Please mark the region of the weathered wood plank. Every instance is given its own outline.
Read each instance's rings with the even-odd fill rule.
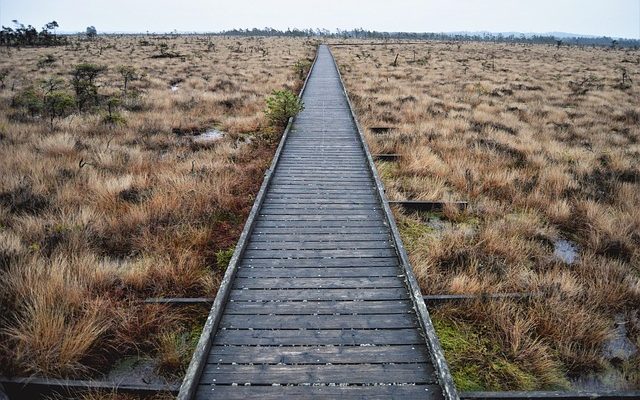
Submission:
[[[373,300],[369,301],[293,301],[289,302],[283,301],[242,302],[234,301],[227,303],[226,314],[251,315],[256,315],[261,314],[268,315],[272,314],[293,315],[326,314],[355,314],[406,313],[412,312],[411,304],[405,300],[394,300],[388,301]]]
[[[240,265],[244,267],[277,267],[316,268],[328,267],[343,268],[378,266],[397,266],[399,265],[396,257],[383,257],[371,258],[349,257],[328,259],[254,259],[248,257],[243,259]]]
[[[237,277],[242,278],[286,278],[290,277],[303,278],[337,278],[360,277],[396,277],[402,275],[398,267],[344,267],[322,268],[267,267],[242,267],[238,269]]]
[[[401,314],[335,315],[279,315],[276,317],[269,315],[245,315],[225,314],[220,323],[221,329],[381,329],[392,327],[395,329],[402,328],[414,328],[418,325],[415,315],[408,314]]]
[[[343,233],[339,232],[333,233],[326,233],[312,233],[288,234],[270,233],[268,234],[254,233],[251,238],[251,243],[266,242],[296,242],[300,241],[307,242],[325,242],[348,241],[352,242],[369,241],[388,241],[391,236],[387,233]]]
[[[395,276],[393,277],[370,277],[348,278],[343,277],[339,278],[244,278],[236,277],[234,284],[234,289],[268,289],[272,290],[277,289],[333,289],[350,288],[354,289],[359,288],[405,288],[402,280]]]
[[[323,382],[358,384],[391,383],[414,383],[431,384],[436,382],[431,365],[427,363],[416,363],[414,364],[360,364],[355,368],[351,365],[247,365],[223,365],[207,364],[203,371],[201,383],[230,384],[236,383],[241,384],[248,383],[261,385],[283,384],[309,384]]]
[[[272,301],[276,300],[287,301],[333,301],[356,300],[401,300],[408,299],[409,295],[405,288],[389,288],[379,289],[360,290],[344,289],[288,289],[280,290],[244,290],[240,289],[232,290],[230,296],[230,300],[237,301]]]
[[[245,252],[246,257],[256,259],[293,259],[316,258],[329,258],[352,257],[368,258],[387,257],[391,257],[396,254],[394,248],[386,248],[384,249],[372,249],[350,250],[333,249],[319,250],[257,250],[247,249]]]
[[[322,219],[323,216],[327,216],[327,218],[343,219],[352,217],[352,216],[357,218],[362,217],[374,218],[380,215],[381,212],[379,208],[365,207],[354,206],[352,209],[344,208],[338,208],[318,207],[315,211],[308,208],[271,207],[267,208],[263,208],[260,212],[260,216],[275,216],[272,219],[284,218],[278,216],[291,216],[295,218],[307,220],[311,219],[312,220]]]
[[[291,227],[331,227],[335,228],[346,227],[355,227],[359,226],[366,227],[380,227],[384,226],[382,222],[377,219],[375,215],[365,215],[358,215],[336,216],[327,215],[323,218],[319,216],[282,216],[260,215],[256,223],[260,226],[275,226],[284,228]]]
[[[276,227],[260,226],[255,228],[255,232],[260,236],[270,234],[295,235],[302,235],[306,236],[319,235],[348,235],[361,233],[364,234],[387,234],[388,230],[382,225],[370,227],[357,226],[355,227],[345,227],[341,226],[335,227]]]
[[[382,240],[372,241],[352,241],[345,238],[343,241],[336,240],[330,241],[306,241],[306,236],[301,236],[299,242],[287,241],[261,241],[251,242],[246,249],[255,250],[332,250],[352,250],[375,249],[385,249],[392,246],[391,242]]]
[[[392,399],[415,400],[443,400],[439,386],[434,384],[429,385],[395,385],[373,386],[242,386],[201,385],[196,395],[196,400],[208,400],[212,398],[232,400],[244,400],[254,398],[258,398],[262,400],[280,400],[284,398],[289,398],[299,400],[315,399],[368,400],[385,400]]]
[[[213,346],[208,359],[208,364],[247,364],[251,363],[259,364],[348,364],[365,363],[369,364],[384,363],[429,363],[428,352],[426,345],[400,345],[398,346],[298,346],[273,347],[257,346]]]
[[[396,329],[362,330],[353,329],[341,330],[311,330],[298,329],[294,330],[219,330],[212,343],[216,345],[237,345],[288,346],[321,345],[364,346],[383,345],[415,345],[424,343],[424,339],[416,329]]]

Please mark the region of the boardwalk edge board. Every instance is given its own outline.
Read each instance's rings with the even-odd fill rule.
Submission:
[[[50,378],[27,377],[21,378],[8,378],[0,376],[0,400],[5,400],[2,396],[2,388],[4,384],[5,395],[7,399],[33,398],[30,396],[38,396],[52,394],[76,394],[91,391],[102,391],[135,394],[138,395],[152,395],[160,393],[166,393],[177,394],[179,389],[179,385],[163,384],[141,384],[111,381],[62,379]]]
[[[181,386],[177,398],[179,400],[189,400],[194,397],[202,371],[206,363],[213,336],[217,329],[221,319],[225,304],[233,286],[233,281],[238,268],[238,262],[244,252],[266,194],[267,189],[270,183],[291,128],[293,121],[293,116],[289,119],[269,169],[266,172],[260,189],[244,227],[217,293],[208,317]],[[317,60],[319,47],[316,47],[314,60],[308,72],[303,85],[298,95],[298,99],[302,98],[308,82]]]
[[[370,172],[373,176],[376,186],[378,198],[383,205],[385,218],[391,230],[395,248],[404,270],[410,294],[415,305],[417,314],[425,333],[427,343],[438,378],[443,390],[443,394],[447,400],[455,400],[459,399],[455,385],[434,327],[422,296],[423,296],[404,247],[388,201],[384,192],[384,188],[362,130],[355,113],[340,71],[336,62],[335,66],[345,95],[352,119],[354,123],[369,165]]]

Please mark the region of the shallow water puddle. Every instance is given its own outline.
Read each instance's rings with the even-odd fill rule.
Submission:
[[[603,351],[604,357],[613,362],[626,361],[638,353],[638,348],[629,338],[627,334],[627,326],[628,322],[623,314],[617,314],[615,318],[614,334],[605,344]]]
[[[157,361],[150,358],[144,357],[131,356],[123,359],[118,362],[107,375],[107,380],[121,384],[168,384],[168,379],[157,374]],[[169,383],[179,383],[177,381]]]
[[[570,380],[575,389],[582,390],[628,390],[635,389],[633,383],[629,381],[623,364],[631,359],[638,353],[639,349],[629,338],[627,334],[627,325],[629,322],[623,313],[615,315],[615,324],[613,330],[613,335],[604,343],[602,356],[608,361],[607,366],[603,371],[586,373]]]
[[[567,264],[573,264],[578,257],[578,246],[573,242],[568,240],[562,239],[558,239],[553,242],[554,246],[554,256],[562,261]]]
[[[209,142],[216,141],[222,139],[225,135],[225,133],[217,129],[213,128],[212,128],[199,135],[194,136],[193,139],[196,142]]]

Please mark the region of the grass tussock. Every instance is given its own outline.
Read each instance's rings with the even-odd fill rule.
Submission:
[[[436,324],[458,385],[464,390],[539,389],[570,386],[569,377],[610,367],[602,349],[613,333],[614,315],[620,315],[634,327],[634,314],[640,304],[640,168],[640,128],[638,124],[640,84],[620,85],[617,68],[624,64],[633,76],[639,75],[637,50],[473,43],[459,44],[428,42],[416,45],[346,46],[333,49],[372,152],[401,154],[399,163],[377,163],[390,199],[469,201],[469,208],[463,212],[449,208],[438,214],[394,212],[418,279],[425,293],[472,293],[527,292],[543,293],[542,297],[525,302],[507,301],[449,306],[436,310]],[[556,242],[569,239],[579,251],[576,260],[567,263],[554,254]],[[640,345],[637,327],[628,330],[629,341]],[[630,387],[638,387],[640,381],[631,376]],[[637,357],[626,362],[638,368]]]
[[[155,356],[161,373],[170,377],[181,374],[189,360],[199,324],[207,309],[184,311],[140,303],[147,297],[214,296],[234,246],[278,140],[264,115],[265,98],[275,90],[298,90],[302,83],[295,63],[311,58],[315,46],[306,40],[283,39],[152,36],[122,36],[85,41],[74,37],[67,46],[52,48],[1,49],[0,66],[10,71],[0,95],[0,373],[10,375],[44,375],[50,377],[88,377],[108,370],[118,357],[141,354]],[[50,117],[37,100],[46,86],[43,81],[76,100],[73,107]],[[227,135],[214,142],[195,141],[192,137],[214,127]],[[39,68],[37,62],[47,52],[55,61],[47,69]],[[77,82],[94,73],[93,82]],[[181,55],[177,57],[153,57],[159,54]],[[74,83],[84,91],[74,95]]]

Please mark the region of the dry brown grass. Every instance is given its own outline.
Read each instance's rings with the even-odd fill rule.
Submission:
[[[546,378],[512,385],[492,379],[464,381],[475,373],[465,369],[468,362],[456,349],[450,354],[457,381],[467,388],[541,388],[567,385],[563,377],[608,366],[600,350],[612,331],[614,314],[624,314],[630,322],[640,303],[640,108],[640,52],[631,50],[469,43],[460,45],[432,42],[416,45],[353,46],[333,48],[372,152],[402,154],[400,163],[378,163],[390,199],[465,200],[471,205],[465,213],[447,209],[442,215],[407,215],[395,210],[417,276],[425,293],[542,292],[544,297],[528,302],[475,303],[438,309],[435,316],[448,327],[464,325],[496,345],[490,354],[503,354],[526,374]],[[577,243],[580,255],[571,266],[554,257],[553,242],[565,238]],[[619,67],[626,67],[635,82],[629,87],[620,87]],[[369,127],[393,127],[388,134],[375,134]],[[629,339],[640,345],[637,328]],[[398,67],[391,65],[399,52]]]
[[[206,314],[206,309],[189,316],[165,307],[140,304],[140,300],[152,296],[213,296],[226,265],[216,266],[216,253],[234,247],[276,143],[263,118],[264,99],[272,90],[286,88],[296,91],[301,84],[292,67],[297,60],[311,58],[314,46],[303,40],[287,39],[129,36],[111,37],[55,48],[1,49],[0,67],[11,69],[6,88],[0,91],[0,356],[1,372],[9,375],[84,376],[106,371],[117,357],[138,353],[158,355],[161,368],[170,374],[183,367],[190,357],[184,350],[190,340],[175,335],[188,335]],[[109,66],[107,73],[98,80],[100,94],[120,96],[122,80],[116,69],[120,65],[134,65],[141,78],[130,83],[128,91],[140,94],[125,101],[118,111],[127,123],[115,126],[102,123],[106,107],[86,113],[76,113],[55,123],[52,131],[46,121],[21,115],[10,105],[14,95],[29,84],[55,75],[68,80],[72,67],[83,61]],[[229,135],[211,145],[192,142],[189,135],[215,126]],[[152,58],[161,43],[182,56],[177,58]],[[58,59],[52,68],[37,69],[37,61],[48,53]]]

